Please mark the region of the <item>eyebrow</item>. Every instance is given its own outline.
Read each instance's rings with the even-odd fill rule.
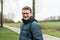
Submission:
[[[30,14],[28,13],[21,13],[24,14]]]

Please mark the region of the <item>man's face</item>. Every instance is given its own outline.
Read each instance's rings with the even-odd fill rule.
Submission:
[[[28,20],[32,15],[33,14],[29,11],[31,10],[22,10],[22,13],[24,20]]]

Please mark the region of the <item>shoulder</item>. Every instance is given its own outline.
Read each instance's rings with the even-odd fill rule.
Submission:
[[[33,20],[32,25],[38,25],[38,22],[34,21]]]
[[[32,21],[32,25],[31,28],[34,29],[40,30],[41,28],[41,26],[37,23],[39,22],[34,21],[33,23]]]
[[[32,27],[39,27],[39,26],[38,22],[34,21],[32,23]]]

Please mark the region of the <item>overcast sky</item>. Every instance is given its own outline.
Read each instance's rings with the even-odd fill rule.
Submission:
[[[35,5],[35,11],[36,15],[35,16],[37,20],[42,20],[51,16],[60,16],[60,0],[36,0],[35,3],[36,7]],[[6,14],[6,15],[10,13],[10,14],[13,13],[14,15],[14,16],[13,20],[16,21],[21,20],[22,19],[21,10],[24,6],[28,6],[32,8],[32,0],[5,0],[4,3],[4,14]]]

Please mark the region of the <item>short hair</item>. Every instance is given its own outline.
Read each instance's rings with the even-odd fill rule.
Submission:
[[[30,10],[30,12],[32,12],[31,8],[27,6],[26,6],[21,9],[23,10]]]

